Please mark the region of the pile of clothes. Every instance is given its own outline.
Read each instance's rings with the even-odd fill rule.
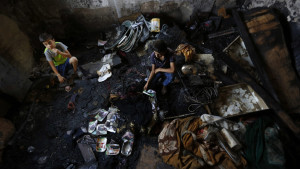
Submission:
[[[194,116],[181,119],[176,119],[169,123],[166,123],[158,138],[159,148],[159,152],[164,162],[176,168],[184,169],[191,168],[206,168],[210,167],[219,168],[228,168],[232,169],[239,168],[276,168],[281,169],[285,167],[285,162],[283,146],[279,138],[278,126],[267,117],[254,118],[251,120],[242,120],[238,123],[233,122],[221,117],[208,114],[204,114],[200,116]]]
[[[218,140],[219,138],[218,133],[220,133],[218,128],[211,130],[209,124],[218,124],[219,128],[224,128],[228,130],[234,130],[239,129],[239,125],[235,124],[225,121],[221,121],[218,117],[206,114],[205,114],[200,117],[189,117],[182,119],[176,119],[171,122],[164,127],[160,134],[158,138],[159,146],[159,152],[164,162],[177,168],[185,169],[190,168],[205,168],[215,166],[226,168],[244,168],[247,163],[245,159],[241,156],[236,155],[232,152],[228,153],[220,143]]]

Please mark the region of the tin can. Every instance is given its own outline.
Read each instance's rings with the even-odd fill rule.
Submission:
[[[160,19],[158,18],[155,18],[151,19],[151,32],[160,32]]]
[[[99,152],[104,152],[106,149],[107,138],[105,137],[100,137],[102,138],[97,138],[96,151]]]
[[[106,155],[118,155],[120,151],[120,147],[119,144],[108,144],[107,147]]]

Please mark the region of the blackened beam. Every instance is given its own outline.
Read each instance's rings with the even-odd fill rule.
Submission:
[[[263,86],[272,96],[277,102],[278,100],[278,98],[275,92],[273,87],[270,82],[266,72],[264,69],[263,62],[260,58],[259,55],[251,38],[246,27],[239,14],[236,10],[232,10],[232,14],[237,25],[240,35],[244,42],[248,53],[258,74],[260,79],[263,84]]]
[[[276,113],[277,115],[282,121],[293,133],[299,140],[300,138],[300,128],[297,126],[295,124],[288,114],[283,109],[280,105],[270,94],[270,93],[265,90],[261,85],[257,84],[253,78],[237,63],[233,60],[227,55],[223,52],[217,54],[213,54],[214,57],[222,60],[235,72],[236,72],[240,79],[244,82],[251,86],[261,97],[266,103],[267,104],[269,108],[273,109]]]
[[[218,37],[227,35],[237,32],[237,29],[233,27],[231,28],[230,28],[226,30],[221,31],[214,33],[208,35],[209,40],[210,39]]]

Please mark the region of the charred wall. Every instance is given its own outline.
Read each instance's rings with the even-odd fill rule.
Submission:
[[[191,15],[196,11],[203,12],[208,12],[212,10],[215,14],[218,8],[222,6],[226,8],[234,8],[238,6],[247,9],[264,6],[271,7],[277,7],[283,10],[287,17],[292,23],[299,19],[300,14],[299,10],[300,6],[298,1],[288,0],[255,1],[243,0],[218,0],[214,1],[200,0],[109,0],[28,0],[24,1],[20,0],[2,0],[0,7],[0,18],[1,22],[0,29],[0,54],[3,59],[1,79],[3,81],[15,82],[22,79],[18,84],[10,88],[14,92],[9,92],[1,85],[0,90],[4,93],[12,96],[21,102],[26,92],[20,94],[16,94],[19,89],[29,90],[23,86],[30,86],[30,82],[27,78],[33,66],[39,59],[43,57],[43,47],[38,39],[38,35],[43,32],[47,32],[52,33],[57,40],[69,39],[70,40],[77,40],[92,35],[96,35],[103,31],[107,30],[119,23],[120,18],[139,12],[144,14],[149,13],[159,13],[169,17],[173,20],[179,23],[183,23],[189,20]],[[10,72],[15,76],[8,76]],[[72,42],[76,45],[76,41]]]

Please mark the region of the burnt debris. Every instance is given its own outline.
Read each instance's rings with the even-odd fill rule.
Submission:
[[[280,23],[271,9],[261,9],[243,13],[234,11],[217,16],[213,16],[209,13],[199,14],[185,25],[166,24],[161,17],[160,31],[153,31],[151,18],[142,15],[134,20],[128,20],[123,22],[96,43],[83,43],[78,53],[79,68],[83,74],[82,78],[68,76],[68,86],[61,86],[42,62],[33,72],[31,78],[34,84],[17,115],[9,118],[15,123],[16,131],[4,150],[2,168],[40,168],[115,168],[124,169],[137,168],[147,157],[144,152],[155,148],[152,158],[156,160],[158,168],[183,168],[187,166],[182,160],[186,156],[190,156],[190,164],[196,167],[219,166],[226,168],[260,167],[269,166],[280,168],[289,167],[296,164],[294,152],[300,152],[295,140],[300,138],[300,131],[297,119],[292,119],[299,109],[299,79],[295,72],[287,67],[280,67],[280,71],[288,70],[290,78],[277,80],[272,75],[272,63],[278,65],[281,60],[290,63],[287,53],[280,52],[274,47],[279,44],[283,50],[287,50],[282,35],[274,35],[281,31]],[[151,90],[143,90],[151,70],[150,56],[153,51],[152,42],[158,39],[163,40],[176,53],[174,78],[168,86],[166,94],[161,94],[162,84]],[[274,46],[270,45],[266,49],[264,38],[274,36],[275,40],[270,40]],[[298,101],[291,104],[285,102],[287,92],[292,98]],[[271,18],[272,24],[259,27],[260,23]],[[279,52],[277,58],[267,58],[275,50]],[[263,160],[258,162],[254,153],[259,153]],[[293,88],[282,93],[283,86]],[[287,140],[290,134],[294,139]],[[193,146],[200,147],[198,152]],[[260,152],[252,152],[258,148]]]

